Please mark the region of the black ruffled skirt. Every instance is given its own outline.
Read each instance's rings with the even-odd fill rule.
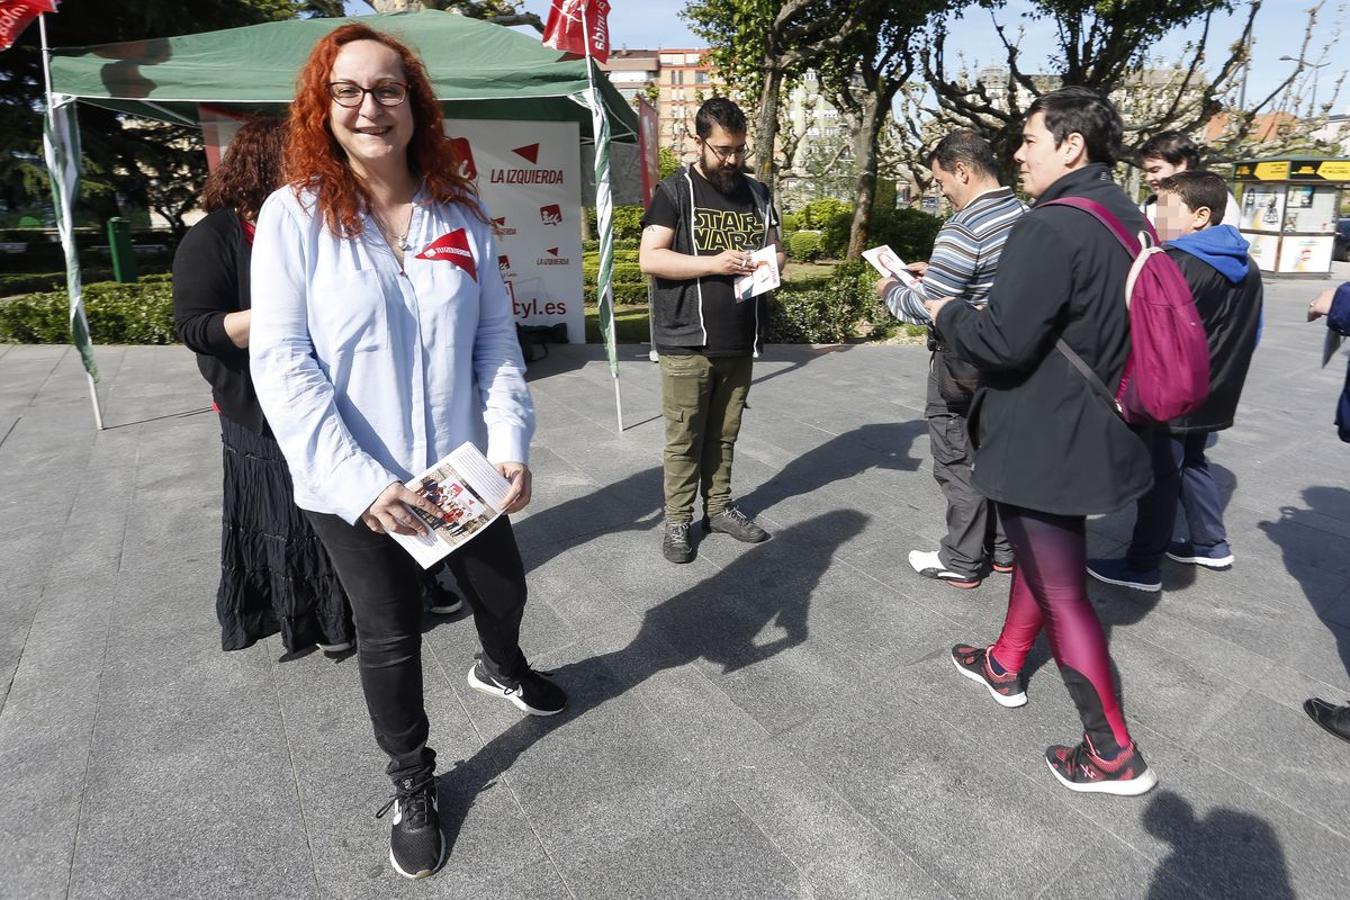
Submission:
[[[222,631],[222,649],[237,651],[279,631],[287,652],[295,652],[317,643],[334,644],[355,640],[349,602],[322,544],[299,508],[294,505],[292,480],[278,445],[272,438],[243,427],[222,414],[221,419],[224,476],[220,582],[217,597],[217,613]]]

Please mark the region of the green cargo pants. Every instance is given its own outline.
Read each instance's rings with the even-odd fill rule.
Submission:
[[[679,356],[661,354],[659,361],[662,385],[662,409],[665,420],[664,485],[666,520],[677,523],[690,523],[695,499],[701,486],[706,515],[714,516],[730,505],[733,454],[751,381],[753,361],[750,356],[710,358],[699,354]]]

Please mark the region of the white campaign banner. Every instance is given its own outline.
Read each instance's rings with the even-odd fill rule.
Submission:
[[[443,127],[451,138],[496,225],[499,258],[497,262],[513,299],[515,320],[522,325],[565,325],[570,342],[584,343],[583,273],[580,223],[581,191],[579,128],[576,123],[446,119]]]

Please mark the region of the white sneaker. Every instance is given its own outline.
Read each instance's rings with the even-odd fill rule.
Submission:
[[[980,578],[963,575],[946,569],[940,560],[938,551],[927,551],[913,550],[908,555],[908,561],[915,572],[925,577],[943,581],[954,588],[968,589],[978,587],[981,582]]]

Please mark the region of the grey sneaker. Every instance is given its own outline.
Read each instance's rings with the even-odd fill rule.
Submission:
[[[704,520],[705,531],[725,533],[742,542],[755,543],[765,541],[770,537],[769,533],[758,525],[735,506],[731,506],[716,515]]]
[[[666,521],[662,549],[664,557],[672,563],[681,564],[689,563],[693,558],[694,554],[690,536],[690,523],[678,523]]]

